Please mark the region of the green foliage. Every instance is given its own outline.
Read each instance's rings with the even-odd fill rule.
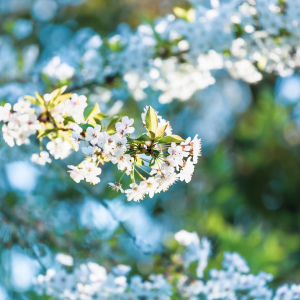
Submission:
[[[158,139],[157,142],[161,144],[164,143],[173,143],[171,142],[177,143],[182,142],[185,140],[180,137],[181,136],[175,135],[169,135],[171,136],[166,136]]]
[[[146,115],[146,127],[149,132],[155,133],[157,129],[158,123],[157,115],[154,109],[153,109],[150,105]]]

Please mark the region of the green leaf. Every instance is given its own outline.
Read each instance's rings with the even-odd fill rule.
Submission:
[[[0,106],[4,106],[7,102],[4,98],[2,101],[1,99]]]
[[[166,136],[161,138],[157,140],[159,144],[166,143],[173,143],[171,142],[177,143],[185,141],[185,140],[180,137],[181,136],[175,135],[169,135],[171,136]]]
[[[143,134],[138,138],[135,140],[142,141],[144,142],[145,141],[151,141],[151,138],[145,133]]]
[[[79,124],[79,125],[83,130],[87,130],[88,127],[94,127],[90,124]]]
[[[37,139],[41,138],[50,134],[51,133],[60,131],[59,130],[59,128],[53,128],[51,129],[46,129],[45,131],[39,132],[38,137],[37,135]]]
[[[137,165],[143,166],[144,164],[143,160],[142,159],[138,157],[137,159],[136,157],[136,164],[139,164]]]
[[[49,104],[52,108],[53,107],[71,98],[72,93],[68,93],[66,94],[60,95],[56,97],[51,99]]]
[[[152,141],[153,140],[155,139],[155,133],[151,131],[149,131],[149,133]]]
[[[155,165],[155,158],[151,158],[149,165],[149,167],[151,167]]]
[[[138,138],[137,139],[127,138],[128,142],[131,143],[144,144],[146,142],[151,142],[151,138],[145,133]]]
[[[146,116],[146,126],[148,131],[156,132],[158,124],[158,121],[156,113],[154,109],[150,106],[149,107]]]
[[[155,138],[157,138],[163,135],[163,134],[167,128],[169,124],[168,122],[167,124],[163,126],[158,129],[157,130],[155,134]]]
[[[98,113],[97,114],[93,116],[93,118],[96,124],[101,125],[102,125],[101,120],[108,117],[109,116],[101,112],[100,112]]]
[[[55,90],[51,93],[52,99],[56,98],[58,96],[63,94],[67,88],[67,86],[64,86]]]
[[[132,182],[135,182],[134,173],[134,168],[130,173],[130,175]]]
[[[116,132],[115,130],[115,126],[117,122],[121,121],[121,117],[114,117],[110,122],[107,127],[106,131],[108,134],[112,134]]]
[[[101,119],[96,118],[94,117],[93,119],[95,123],[95,124],[103,126],[102,125]]]
[[[46,103],[43,97],[37,92],[35,93],[37,98],[40,103],[46,105]]]
[[[153,153],[155,157],[158,157],[160,155],[160,151],[156,150],[153,150]]]
[[[89,123],[90,123],[94,125],[99,124],[97,125],[102,125],[102,124],[101,120],[108,117],[109,116],[101,112],[98,113],[93,116],[93,119],[95,124],[93,124],[94,123],[90,121]]]
[[[41,106],[43,104],[41,103],[40,102],[37,98],[30,96],[29,97],[28,95],[24,97],[25,99],[31,102],[35,105]]]
[[[96,120],[97,118],[97,120],[101,120],[106,118],[109,116],[101,112],[100,112],[96,114],[92,117]]]
[[[85,121],[89,122],[93,116],[99,113],[101,113],[100,109],[98,104],[97,103],[94,105],[89,105],[85,108],[84,113],[84,115]]]
[[[69,116],[68,116],[64,118],[64,123],[63,121],[64,125],[66,125],[70,122],[75,123],[75,121],[73,117]]]

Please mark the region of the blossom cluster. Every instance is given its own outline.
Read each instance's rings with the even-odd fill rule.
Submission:
[[[144,99],[149,89],[160,91],[159,102],[166,103],[174,99],[187,100],[197,91],[215,83],[217,70],[225,70],[234,78],[242,79],[249,83],[253,83],[262,79],[262,72],[274,72],[284,76],[292,73],[300,64],[300,56],[298,46],[300,35],[299,25],[300,7],[297,1],[289,0],[282,1],[268,0],[219,1],[191,1],[188,11],[175,6],[173,13],[155,20],[153,24],[142,24],[133,32],[126,26],[120,26],[117,31],[103,42],[102,38],[90,29],[82,29],[75,33],[73,37],[66,40],[60,48],[55,42],[59,36],[70,36],[70,29],[61,24],[43,28],[49,36],[46,43],[42,39],[40,44],[46,44],[44,52],[39,55],[43,48],[34,44],[27,47],[22,55],[24,60],[23,69],[18,71],[18,57],[15,53],[12,39],[6,35],[0,36],[0,53],[7,54],[7,58],[0,67],[1,74],[13,81],[21,72],[23,78],[28,78],[28,82],[32,82],[32,74],[37,74],[53,83],[69,81],[77,85],[94,82],[105,86],[106,81],[116,82],[131,93],[136,100]],[[68,57],[64,54],[72,52]]]
[[[29,144],[29,137],[37,132],[40,127],[40,124],[35,113],[33,108],[31,107],[31,103],[20,98],[17,103],[12,107],[11,104],[7,103],[4,106],[0,106],[0,121],[5,123],[2,128],[3,136],[4,139],[7,144],[12,147],[16,144],[20,146],[20,145],[25,144]]]
[[[236,80],[241,79],[249,83],[254,83],[262,79],[264,73],[270,73],[285,76],[297,71],[299,64],[299,33],[298,22],[300,11],[297,1],[288,0],[196,1],[190,1],[189,9],[175,7],[172,13],[154,20],[152,24],[144,23],[133,30],[126,24],[119,25],[116,31],[108,36],[101,36],[91,28],[77,28],[61,19],[66,5],[77,5],[83,2],[46,0],[57,4],[55,24],[51,23],[52,18],[40,20],[38,19],[51,11],[47,9],[47,5],[36,5],[44,0],[25,1],[21,6],[11,2],[3,1],[2,9],[4,28],[13,28],[11,32],[3,31],[0,36],[0,54],[5,57],[0,66],[0,98],[12,102],[18,97],[36,90],[43,92],[67,84],[74,90],[81,90],[85,95],[89,94],[91,101],[100,101],[107,111],[113,106],[114,113],[119,113],[124,100],[131,97],[135,100],[148,99],[149,104],[158,108],[157,99],[162,103],[167,103],[177,99],[184,101],[191,99],[201,103],[196,111],[200,114],[205,110],[201,119],[202,138],[213,145],[231,131],[232,118],[242,112],[232,109],[238,104],[246,108],[250,100],[236,92],[230,93],[230,103],[222,106],[224,112],[215,108],[220,105],[205,105],[205,98],[209,97],[212,89],[206,88],[216,83],[215,90],[220,90],[225,76],[231,76],[236,88],[237,84],[249,93],[248,87],[242,82]],[[296,108],[292,115],[294,119],[298,120],[298,113]],[[211,134],[204,135],[209,131],[204,129],[203,122],[210,130]],[[233,89],[227,81],[226,91]],[[211,114],[223,121],[215,122]],[[17,21],[16,16],[25,18]],[[12,14],[14,8],[19,14]],[[31,9],[32,18],[28,18]],[[27,35],[22,31],[28,29]],[[233,116],[226,116],[227,112]],[[222,96],[225,94],[222,87]]]
[[[34,281],[36,293],[50,295],[58,299],[71,300],[83,299],[81,300],[114,299],[169,299],[168,295],[172,295],[171,286],[162,275],[151,275],[147,281],[143,281],[142,277],[138,275],[132,276],[128,283],[127,276],[131,269],[128,265],[118,265],[112,268],[110,273],[102,266],[92,262],[75,267],[70,274],[63,267],[57,270],[53,269],[48,269],[45,275],[39,275]]]
[[[147,194],[152,198],[154,194],[166,190],[178,180],[190,182],[194,171],[194,165],[198,163],[198,158],[201,154],[201,142],[197,136],[184,140],[180,136],[172,134],[172,129],[169,123],[156,113],[151,106],[147,106],[142,114],[142,125],[137,135],[133,136],[135,130],[133,126],[134,120],[127,116],[110,118],[110,122],[106,121],[109,117],[100,111],[98,104],[88,106],[86,96],[68,93],[64,94],[66,86],[49,94],[41,95],[37,93],[36,97],[26,96],[27,100],[21,99],[13,106],[13,113],[11,109],[11,105],[7,103],[0,110],[0,118],[4,123],[2,129],[5,141],[12,147],[15,139],[18,146],[29,142],[29,136],[36,133],[41,145],[39,154],[34,153],[31,160],[38,164],[43,165],[51,162],[49,153],[43,149],[42,139],[46,136],[49,140],[45,147],[55,159],[63,159],[69,156],[73,147],[75,151],[81,150],[85,158],[79,165],[68,165],[71,178],[78,183],[83,180],[94,185],[99,183],[102,170],[99,165],[110,161],[122,172],[121,179],[109,185],[116,191],[125,192],[128,200],[141,201]],[[125,174],[130,176],[132,182],[129,187],[124,191],[121,184],[121,180]],[[31,106],[32,102],[39,111],[38,116]]]
[[[272,275],[261,271],[256,275],[250,273],[250,269],[245,260],[237,253],[225,252],[221,270],[215,269],[206,270],[211,252],[210,241],[205,238],[200,239],[196,233],[183,230],[175,234],[175,239],[186,248],[183,254],[175,255],[174,269],[182,264],[186,272],[179,274],[170,271],[165,274],[155,274],[149,276],[149,280],[143,281],[141,276],[137,275],[130,276],[131,266],[121,265],[113,266],[109,273],[103,266],[90,262],[73,268],[73,258],[64,254],[59,254],[55,257],[59,262],[59,267],[55,269],[48,269],[45,275],[39,275],[34,281],[35,289],[37,293],[55,297],[57,299],[83,300],[100,299],[156,299],[163,300],[172,299],[172,296],[190,300],[205,299],[228,299],[287,300],[295,300],[300,298],[300,285],[293,284],[290,286],[286,284],[279,286],[275,292],[267,285],[274,279]],[[188,268],[193,261],[198,261],[196,277],[188,273]],[[204,272],[208,275],[208,279],[204,279]],[[64,266],[68,266],[68,272]]]
[[[190,1],[192,6],[188,11],[178,7],[174,8],[174,15],[168,15],[156,20],[153,27],[145,25],[139,26],[135,34],[130,36],[119,34],[114,40],[118,37],[119,43],[124,45],[119,52],[111,54],[111,65],[120,62],[116,72],[123,74],[124,80],[137,100],[145,97],[145,89],[149,87],[161,91],[160,102],[165,103],[170,102],[174,99],[187,100],[198,90],[202,89],[215,82],[216,77],[215,70],[225,70],[234,78],[243,80],[249,83],[254,83],[262,79],[262,71],[270,73],[274,72],[283,76],[291,74],[300,64],[300,56],[298,47],[299,39],[299,22],[300,6],[292,0],[280,1],[271,0],[247,1],[233,1],[225,2],[212,0],[210,5],[206,5],[201,1]]]

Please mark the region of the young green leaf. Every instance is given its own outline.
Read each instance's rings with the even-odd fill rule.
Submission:
[[[83,130],[87,130],[88,127],[94,127],[90,124],[79,124],[79,125]]]
[[[0,106],[3,106],[8,102],[4,99],[0,101]]]
[[[93,116],[94,122],[99,125],[103,125],[102,124],[101,120],[108,117],[109,116],[101,112]]]
[[[153,140],[155,139],[155,133],[151,131],[149,131],[149,133],[152,141]]]
[[[46,103],[44,99],[40,94],[36,92],[37,93],[35,93],[37,98],[40,103],[46,105]]]
[[[67,88],[67,86],[64,86],[55,90],[51,93],[51,98],[54,99],[60,95],[62,95],[65,91]]]
[[[150,106],[149,107],[146,116],[146,126],[148,131],[156,132],[158,124],[158,121],[156,113],[154,109]]]
[[[101,112],[98,113],[93,116],[93,118],[97,118],[97,119],[101,120],[108,117],[109,116]]]
[[[63,122],[65,126],[70,122],[75,123],[75,121],[73,117],[69,116],[64,118],[64,122]]]
[[[48,106],[53,107],[67,100],[68,99],[70,99],[72,95],[72,93],[66,93],[68,94],[58,95],[58,96],[51,99]]]
[[[144,134],[139,137],[140,138],[135,139],[127,138],[128,142],[132,143],[143,144],[146,142],[151,142],[151,138],[145,133]]]
[[[90,120],[92,125],[93,122],[92,117],[99,113],[101,113],[100,109],[98,104],[97,103],[94,105],[89,105],[85,108],[84,113],[84,117],[86,122],[91,123],[89,122]]]
[[[135,140],[142,141],[151,141],[151,138],[145,133],[143,134],[138,138]]]
[[[169,135],[171,136],[166,136],[161,138],[156,141],[161,144],[164,143],[173,143],[171,142],[177,143],[182,142],[185,140],[180,137],[181,136],[175,135]]]
[[[156,161],[155,158],[151,158],[149,165],[149,167],[150,167],[154,166]]]
[[[53,128],[51,129],[46,129],[45,131],[39,132],[38,137],[37,135],[37,139],[41,138],[50,134],[51,133],[60,131],[59,130],[59,128]]]
[[[35,105],[41,106],[42,102],[41,104],[40,102],[37,98],[30,96],[25,96],[24,98],[29,101],[33,103]]]
[[[121,121],[121,117],[114,117],[110,122],[107,127],[106,131],[108,134],[112,134],[116,132],[115,127],[116,123],[120,121]]]
[[[142,166],[144,165],[144,163],[142,159],[138,157],[137,159],[136,157],[136,164]]]
[[[163,136],[163,134],[167,128],[169,124],[168,122],[167,124],[163,126],[158,129],[157,130],[155,134],[155,138],[157,138],[161,136],[162,134]]]

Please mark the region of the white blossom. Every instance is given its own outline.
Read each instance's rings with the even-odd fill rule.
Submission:
[[[45,165],[47,163],[51,163],[52,161],[49,156],[49,153],[46,151],[42,151],[38,154],[32,154],[31,159],[31,161],[37,164],[41,165]]]

